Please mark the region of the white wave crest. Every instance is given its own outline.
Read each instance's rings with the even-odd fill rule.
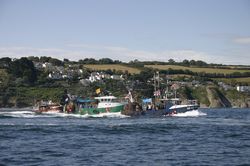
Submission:
[[[31,111],[3,111],[5,112],[0,112],[0,115],[3,116],[17,117],[17,118],[21,117],[19,118],[30,118],[35,117],[35,112]]]
[[[171,116],[178,117],[193,117],[206,116],[207,114],[202,112],[198,110],[191,110],[193,111],[189,111],[182,113],[178,113]]]
[[[104,113],[93,115],[86,114],[84,115],[76,114],[72,114],[56,112],[46,112],[39,114],[33,111],[3,111],[5,112],[0,112],[0,115],[3,116],[8,116],[18,118],[32,118],[49,117],[67,117],[84,118],[124,118],[129,117],[120,113],[121,112],[115,113]]]
[[[6,112],[4,113],[13,114],[34,114],[34,112],[32,111],[12,111],[10,112]]]
[[[23,108],[0,108],[0,112],[4,112],[9,111],[7,112],[20,111],[28,111],[33,110],[33,107],[27,107]]]
[[[115,113],[103,113],[92,115],[87,114],[83,115],[79,114],[75,114],[61,113],[48,112],[46,113],[41,114],[44,115],[49,115],[55,117],[69,117],[84,118],[124,118],[129,117],[120,113],[121,112]]]
[[[111,118],[125,118],[130,117],[122,114],[120,113],[122,112],[118,112],[116,113],[104,113],[93,115],[88,115],[91,117],[95,117],[100,118],[104,117]]]
[[[16,124],[12,123],[0,123],[0,126],[14,126]]]

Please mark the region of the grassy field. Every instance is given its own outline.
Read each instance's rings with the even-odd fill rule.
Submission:
[[[154,68],[155,69],[166,70],[170,68],[174,70],[178,70],[180,69],[185,70],[189,70],[193,72],[198,72],[213,73],[217,73],[230,74],[236,72],[244,73],[245,72],[250,72],[250,70],[245,70],[229,69],[224,69],[208,68],[191,67],[178,66],[176,65],[145,65],[144,67]]]
[[[215,79],[215,80],[224,82],[229,84],[232,83],[246,83],[250,84],[250,77],[245,77],[247,78],[221,78]]]
[[[107,69],[113,70],[115,69],[116,71],[120,71],[119,70],[124,72],[127,71],[132,74],[136,74],[140,73],[140,70],[135,68],[125,66],[117,64],[113,64],[112,66],[112,64],[102,65],[90,64],[92,65],[84,65],[84,67],[94,70],[98,71],[99,70],[109,70]]]
[[[183,77],[187,77],[188,78],[193,77],[191,75],[183,74],[174,74],[170,76],[172,77],[171,78]]]
[[[249,69],[250,67],[250,66],[226,66],[229,67],[232,69],[240,69],[238,68],[243,69]]]

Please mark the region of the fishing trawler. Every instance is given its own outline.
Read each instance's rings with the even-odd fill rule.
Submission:
[[[34,107],[34,110],[35,112],[40,114],[41,113],[45,113],[43,112],[50,113],[58,113],[63,112],[63,106],[57,103],[55,103],[51,101],[41,101],[41,103],[40,101],[36,107]]]
[[[116,113],[121,112],[124,108],[125,102],[119,102],[115,96],[103,96],[99,97],[95,97],[93,101],[93,99],[80,99],[82,98],[77,99],[78,110],[79,114],[83,114],[81,115],[87,114],[91,115],[103,113]]]
[[[187,112],[187,111],[198,110],[199,106],[197,100],[189,100],[185,103],[187,104],[182,104],[182,101],[179,99],[181,98],[177,98],[177,94],[176,92],[179,87],[177,86],[179,85],[174,84],[171,86],[174,91],[174,98],[170,98],[168,97],[173,95],[173,93],[170,93],[168,89],[168,79],[167,82],[167,87],[165,93],[165,95],[161,95],[161,91],[159,89],[159,72],[155,73],[157,74],[154,74],[154,99],[150,98],[144,99],[142,101],[142,108],[144,112],[153,114],[157,112],[157,113],[167,115],[173,115],[175,114]]]
[[[157,112],[166,115],[172,115],[174,114],[188,112],[186,111],[198,110],[199,106],[196,100],[190,100],[188,104],[181,104],[181,100],[178,98],[169,98],[161,99],[158,101],[154,103],[153,101],[152,103],[152,98],[146,98],[148,99],[143,99],[142,106],[144,112],[153,114]]]
[[[172,98],[168,99],[162,99],[162,100],[165,104],[165,112],[168,116],[169,115],[180,113],[183,113],[189,111],[198,110],[199,106],[200,105],[198,105],[196,100],[189,100],[187,104],[181,104],[181,100],[178,98]]]

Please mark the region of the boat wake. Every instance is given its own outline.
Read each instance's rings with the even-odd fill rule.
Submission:
[[[182,113],[178,113],[171,116],[178,117],[193,117],[206,116],[207,114],[202,112],[198,110],[191,110],[193,111],[189,111]]]
[[[37,118],[54,117],[67,117],[84,118],[125,118],[130,117],[125,115],[124,115],[119,112],[117,113],[103,113],[94,115],[90,115],[86,114],[87,115],[73,114],[64,113],[50,112],[46,112],[41,114],[37,114],[37,113],[31,110],[30,111],[24,110],[26,111],[0,111],[0,117],[5,117],[22,118]]]
[[[21,111],[14,110],[16,111],[1,111],[0,113],[0,117],[7,117],[22,118],[32,118],[36,116],[35,112],[26,110],[25,111],[19,110]]]
[[[54,117],[69,117],[84,118],[125,118],[129,116],[124,115],[119,112],[117,113],[103,113],[94,115],[84,114],[86,115],[75,114],[61,113],[49,112],[45,112],[47,113],[43,113],[39,116],[43,117],[47,116]]]

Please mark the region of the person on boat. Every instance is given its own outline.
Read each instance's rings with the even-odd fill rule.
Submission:
[[[63,105],[67,104],[69,102],[70,98],[67,92],[67,89],[65,89],[64,92],[63,96],[62,96],[60,104]]]
[[[127,98],[130,103],[131,103],[135,102],[134,101],[131,91],[129,91],[129,92],[125,98],[126,100]]]
[[[67,109],[68,111],[67,107],[68,109],[67,105],[69,105],[71,98],[67,91],[67,89],[65,89],[64,92],[63,96],[62,96],[60,104],[64,106],[63,110],[64,112],[68,112]]]
[[[68,102],[70,103],[66,105],[66,112],[69,113],[74,113],[75,111],[75,106],[73,102],[71,101],[72,102]]]
[[[147,110],[152,110],[152,105],[150,104],[147,105]]]

